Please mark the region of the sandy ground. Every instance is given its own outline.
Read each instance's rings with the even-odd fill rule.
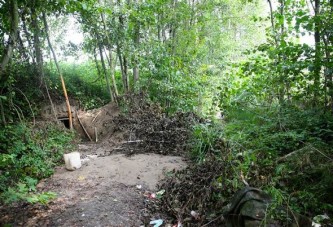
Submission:
[[[146,196],[157,191],[156,185],[168,172],[178,169],[184,168],[186,164],[181,157],[173,156],[165,156],[154,154],[140,154],[131,156],[127,156],[123,154],[104,155],[103,149],[98,149],[95,144],[79,145],[79,151],[82,157],[90,157],[88,161],[79,169],[74,171],[67,171],[64,165],[57,168],[55,174],[50,178],[41,181],[38,185],[38,189],[42,191],[51,191],[57,193],[57,198],[46,206],[38,206],[16,209],[20,211],[16,219],[12,223],[13,226],[141,226],[150,221],[160,217],[150,217],[150,213],[145,210],[145,201],[151,199]]]

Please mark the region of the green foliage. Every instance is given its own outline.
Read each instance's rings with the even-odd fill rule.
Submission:
[[[315,16],[308,10],[304,1],[281,1],[277,10],[273,12],[273,26],[268,30],[267,43],[260,45],[256,48],[246,52],[248,58],[233,65],[225,71],[225,82],[220,84],[220,106],[226,116],[225,135],[234,154],[235,173],[242,172],[250,184],[268,190],[274,197],[276,202],[275,208],[282,204],[289,207],[294,211],[309,215],[327,213],[333,213],[331,192],[333,178],[330,172],[332,168],[332,137],[333,133],[332,100],[332,65],[329,54],[332,50],[332,39],[330,19],[332,7],[327,0],[319,2],[320,10]],[[300,38],[308,34],[312,36],[315,32],[319,37],[314,44],[300,42]]]
[[[14,122],[20,120],[29,119],[36,115],[38,111],[36,101],[41,99],[42,95],[42,90],[36,88],[36,86],[41,86],[41,80],[36,77],[36,71],[35,67],[27,64],[19,62],[15,64],[15,67],[10,70],[7,75],[6,75],[0,79],[0,111],[3,111],[6,122]],[[22,80],[26,81],[23,83],[20,81]]]
[[[206,158],[213,156],[219,157],[226,151],[220,149],[225,148],[225,142],[223,138],[224,134],[221,125],[212,123],[204,123],[193,126],[191,148],[191,158],[199,163],[205,162]]]
[[[67,91],[69,96],[73,99],[78,100],[82,108],[89,109],[96,108],[101,106],[109,101],[109,97],[107,93],[106,84],[104,79],[100,74],[99,76],[95,66],[91,61],[86,63],[78,64],[70,64],[62,63],[60,67],[61,67],[66,85]],[[63,96],[63,92],[60,81],[59,76],[54,65],[50,64],[48,68],[48,73],[50,78],[49,85],[51,90],[56,93],[60,96]]]
[[[170,37],[164,37],[160,34],[157,38],[153,33],[151,37],[142,41],[141,45],[142,58],[140,58],[140,87],[149,93],[151,99],[160,103],[168,112],[183,111],[194,111],[202,115],[209,115],[210,110],[216,108],[215,100],[219,92],[218,85],[226,80],[222,72],[228,61],[234,61],[242,58],[241,52],[250,47],[263,41],[262,29],[257,28],[265,22],[251,20],[255,13],[261,9],[261,5],[249,3],[245,5],[239,1],[205,2],[198,2],[196,6],[180,1],[175,6],[166,1],[153,2],[148,11],[153,8],[164,16],[151,21],[150,27],[154,25],[157,33],[161,33],[158,28],[170,27],[170,31],[166,30]],[[174,8],[171,13],[163,13],[170,8]]]
[[[19,201],[26,201],[29,203],[35,203],[46,204],[52,199],[56,198],[56,194],[52,192],[46,192],[38,193],[36,192],[36,188],[37,180],[29,177],[27,177],[22,181],[26,183],[19,182],[21,183],[17,183],[16,187],[8,187],[8,189],[3,193],[2,193],[0,198],[7,204]]]
[[[288,205],[295,211],[303,213],[310,213],[333,212],[332,207],[330,205],[333,201],[329,191],[333,182],[333,178],[329,172],[331,167],[332,153],[333,118],[331,114],[319,109],[315,109],[303,110],[299,108],[291,106],[285,106],[277,108],[235,106],[226,112],[228,122],[225,127],[225,135],[232,149],[235,154],[241,154],[238,169],[243,172],[251,184],[254,184],[271,190],[273,188],[280,191],[284,196],[283,203]],[[258,179],[258,174],[265,177],[266,181],[262,181]]]
[[[20,124],[4,126],[0,131],[0,173],[0,193],[2,193],[1,198],[5,201],[10,202],[16,199],[24,199],[30,202],[46,202],[48,198],[52,198],[52,194],[30,194],[35,191],[37,180],[50,176],[53,172],[53,169],[62,158],[63,152],[68,149],[70,149],[70,142],[73,138],[73,134],[51,124],[45,126],[32,127],[22,123]]]
[[[191,158],[197,162],[207,164],[213,160],[224,160],[228,165],[228,173],[224,182],[231,188],[237,189],[243,187],[242,177],[252,186],[264,189],[272,195],[274,202],[270,208],[269,216],[279,220],[286,220],[289,211],[313,216],[324,213],[333,214],[333,198],[330,192],[333,182],[331,171],[333,158],[332,153],[333,118],[331,114],[321,109],[315,109],[303,110],[296,106],[270,107],[251,107],[239,104],[225,109],[226,120],[223,124],[216,122],[196,125],[193,129],[191,153]],[[286,210],[280,209],[285,206]]]

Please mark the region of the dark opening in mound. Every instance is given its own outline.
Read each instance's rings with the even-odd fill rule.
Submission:
[[[69,119],[67,118],[59,118],[57,119],[63,123],[65,127],[69,129],[70,127],[69,123]]]

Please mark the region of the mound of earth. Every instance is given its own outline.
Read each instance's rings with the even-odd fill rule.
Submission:
[[[120,152],[128,154],[149,153],[153,153],[167,155],[179,155],[183,156],[188,146],[188,139],[190,135],[189,126],[194,123],[203,121],[192,113],[178,113],[170,118],[166,116],[158,105],[145,102],[143,99],[136,99],[129,104],[130,108],[123,114],[115,104],[109,104],[98,109],[84,112],[78,110],[77,117],[78,123],[75,128],[82,135],[88,137],[92,141],[100,141],[99,147],[107,151],[106,155],[116,152]]]

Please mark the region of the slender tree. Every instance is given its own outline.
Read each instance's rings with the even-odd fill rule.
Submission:
[[[10,0],[8,5],[9,9],[9,10],[10,30],[8,42],[8,44],[3,53],[0,59],[0,79],[3,74],[7,65],[11,58],[13,54],[14,48],[17,40],[18,28],[19,19],[18,6],[17,0]]]
[[[60,78],[64,94],[67,107],[69,123],[69,127],[72,131],[73,125],[72,121],[73,121],[72,117],[72,113],[70,104],[69,99],[67,93],[65,82],[59,65],[57,59],[54,49],[53,49],[51,41],[49,36],[49,32],[48,25],[45,12],[42,13],[46,36],[48,43],[50,49],[53,56],[54,61]]]
[[[315,21],[314,25],[315,27],[314,31],[315,47],[315,53],[314,68],[313,72],[314,76],[314,100],[313,104],[316,105],[318,104],[319,94],[320,88],[320,84],[321,64],[321,60],[322,56],[321,52],[320,27],[320,0],[316,0],[314,1]]]

